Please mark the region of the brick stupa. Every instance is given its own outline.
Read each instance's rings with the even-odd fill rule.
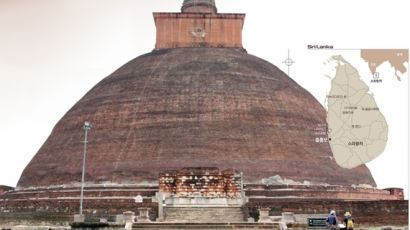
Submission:
[[[329,206],[342,209],[345,205],[360,208],[365,207],[360,203],[330,203],[326,206],[315,203],[324,200],[352,201],[357,200],[402,200],[403,196],[401,189],[378,190],[370,172],[365,165],[350,170],[339,167],[334,160],[328,143],[317,143],[317,129],[326,125],[326,112],[322,105],[308,92],[273,64],[247,53],[242,44],[242,31],[245,15],[218,13],[214,0],[184,0],[181,13],[154,13],[157,34],[155,48],[152,52],[138,57],[123,66],[95,86],[67,112],[54,128],[50,136],[22,173],[15,191],[6,193],[1,197],[0,210],[9,210],[16,215],[1,214],[4,219],[18,219],[20,213],[37,213],[33,218],[38,221],[69,221],[78,210],[83,152],[83,121],[89,121],[94,125],[89,135],[84,209],[86,214],[99,215],[114,215],[129,210],[138,212],[137,207],[151,207],[150,215],[152,220],[156,219],[158,203],[153,197],[158,190],[158,177],[162,172],[190,168],[233,169],[244,174],[244,188],[249,200],[244,213],[245,219],[260,207],[276,207],[276,215],[287,208],[297,212],[308,212],[310,206],[316,207],[316,211],[325,212]],[[141,202],[136,204],[134,200],[136,196],[142,197]],[[351,187],[360,184],[366,187]],[[388,203],[384,207],[395,207]]]
[[[340,168],[334,160],[328,143],[316,144],[316,129],[326,124],[326,112],[320,103],[308,92],[275,66],[246,52],[242,45],[242,30],[245,14],[218,14],[214,1],[189,1],[184,1],[181,13],[153,13],[157,30],[156,49],[131,61],[100,82],[76,104],[67,113],[58,123],[50,136],[23,172],[18,184],[20,188],[60,185],[73,186],[81,179],[82,145],[78,140],[83,136],[82,124],[87,120],[94,125],[90,133],[89,152],[87,160],[87,183],[92,184],[157,184],[158,174],[165,170],[174,170],[186,167],[217,167],[221,169],[231,168],[244,172],[246,183],[261,183],[275,176],[301,183],[340,185],[364,184],[376,186],[368,169],[364,165],[352,170]]]

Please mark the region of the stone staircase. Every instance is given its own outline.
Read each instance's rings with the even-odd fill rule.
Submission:
[[[165,222],[178,223],[239,223],[244,222],[244,215],[241,207],[206,207],[166,207],[164,211],[164,218]]]

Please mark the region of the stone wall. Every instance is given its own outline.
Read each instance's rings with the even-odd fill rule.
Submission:
[[[283,212],[293,212],[297,214],[323,214],[334,208],[341,215],[347,210],[352,212],[358,222],[383,225],[401,225],[407,223],[408,201],[402,200],[400,189],[394,189],[380,190],[372,188],[366,188],[330,186],[296,186],[274,185],[248,185],[244,188],[249,201],[244,207],[244,211],[253,217],[257,216],[259,207],[271,207],[271,215],[279,215]],[[74,214],[78,213],[80,188],[51,188],[18,190],[5,193],[0,199],[0,223],[24,220],[37,221],[42,222],[46,220],[63,222],[71,220]],[[155,220],[158,214],[158,204],[152,200],[159,188],[155,187],[127,186],[116,186],[92,187],[85,187],[84,211],[87,215],[106,216],[120,214],[126,211],[132,211],[138,214],[138,207],[151,207],[150,219]],[[136,203],[136,196],[140,196],[144,199],[142,203]]]
[[[404,226],[408,225],[408,201],[346,201],[312,200],[296,200],[292,201],[286,200],[280,200],[252,199],[243,208],[245,216],[249,216],[258,219],[259,209],[263,207],[270,208],[270,216],[280,216],[282,212],[293,212],[296,214],[325,214],[332,210],[336,210],[339,220],[341,220],[345,211],[351,211],[357,224],[367,226],[381,226],[385,225],[394,226]],[[14,203],[14,205],[19,205],[23,209],[14,209],[7,212],[0,212],[0,226],[9,223],[40,223],[65,224],[72,221],[73,215],[78,212],[78,201],[58,201],[58,209],[50,208],[51,203],[42,201],[25,201],[21,203]],[[90,216],[103,217],[109,219],[115,212],[122,213],[118,210],[130,210],[138,214],[138,206],[151,207],[150,215],[150,219],[154,221],[157,216],[157,203],[145,203],[140,205],[134,203],[129,200],[107,200],[105,201],[95,202],[85,201],[85,212]]]
[[[251,199],[244,207],[244,212],[257,219],[258,217],[258,210],[263,207],[270,208],[269,214],[272,216],[280,216],[282,212],[292,212],[296,214],[326,214],[331,210],[335,210],[338,216],[339,220],[343,220],[343,214],[347,211],[351,212],[357,224],[371,226],[395,225],[399,226],[408,225],[408,201],[402,200],[366,201],[353,201],[331,200],[313,200],[295,199],[291,201],[287,200],[261,199]]]
[[[65,225],[73,220],[73,216],[79,212],[79,204],[78,200],[61,199],[57,201],[53,201],[47,200],[43,201],[39,200],[35,201],[30,200],[14,201],[8,202],[7,209],[0,212],[0,225],[10,223],[44,223],[61,225]],[[157,215],[158,204],[156,203],[146,202],[138,204],[131,199],[107,199],[105,200],[84,200],[84,214],[88,217],[97,219],[101,218],[110,219],[119,214],[122,214],[126,210],[134,212],[138,215],[138,208],[142,207],[146,207],[150,208],[150,219],[154,221],[158,214]]]
[[[40,223],[44,222],[54,224],[66,223],[73,220],[73,215],[79,213],[79,196],[80,192],[79,188],[67,188],[63,189],[45,189],[23,190],[7,193],[0,197],[0,224],[15,223]],[[84,194],[84,213],[88,216],[102,217],[106,218],[120,214],[126,211],[132,211],[138,214],[138,207],[148,207],[151,209],[150,214],[151,219],[154,221],[157,215],[158,204],[152,202],[151,196],[155,194],[156,188],[153,191],[151,187],[129,187],[127,188],[101,187],[99,188],[86,188]],[[135,197],[140,196],[144,199],[142,203],[136,203]]]
[[[287,198],[291,197],[292,199],[296,197],[305,198],[337,199],[338,200],[404,200],[403,189],[396,188],[384,189],[371,188],[347,186],[331,186],[309,185],[255,185],[249,184],[245,186],[246,195],[250,197],[264,197]]]

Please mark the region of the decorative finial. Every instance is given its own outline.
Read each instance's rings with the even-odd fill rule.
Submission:
[[[217,9],[216,7],[215,0],[184,0],[181,10],[184,13],[217,13]]]

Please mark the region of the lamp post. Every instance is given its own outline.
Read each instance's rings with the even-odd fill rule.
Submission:
[[[241,170],[240,175],[241,179],[240,184],[241,193],[241,197],[243,200],[245,196],[244,189],[244,184],[243,177],[243,173]]]
[[[84,134],[84,145],[83,156],[82,175],[81,186],[80,205],[80,215],[83,215],[83,201],[84,185],[85,169],[86,159],[88,138],[88,132],[92,127],[91,123],[87,121],[85,121],[83,128],[85,133]]]

